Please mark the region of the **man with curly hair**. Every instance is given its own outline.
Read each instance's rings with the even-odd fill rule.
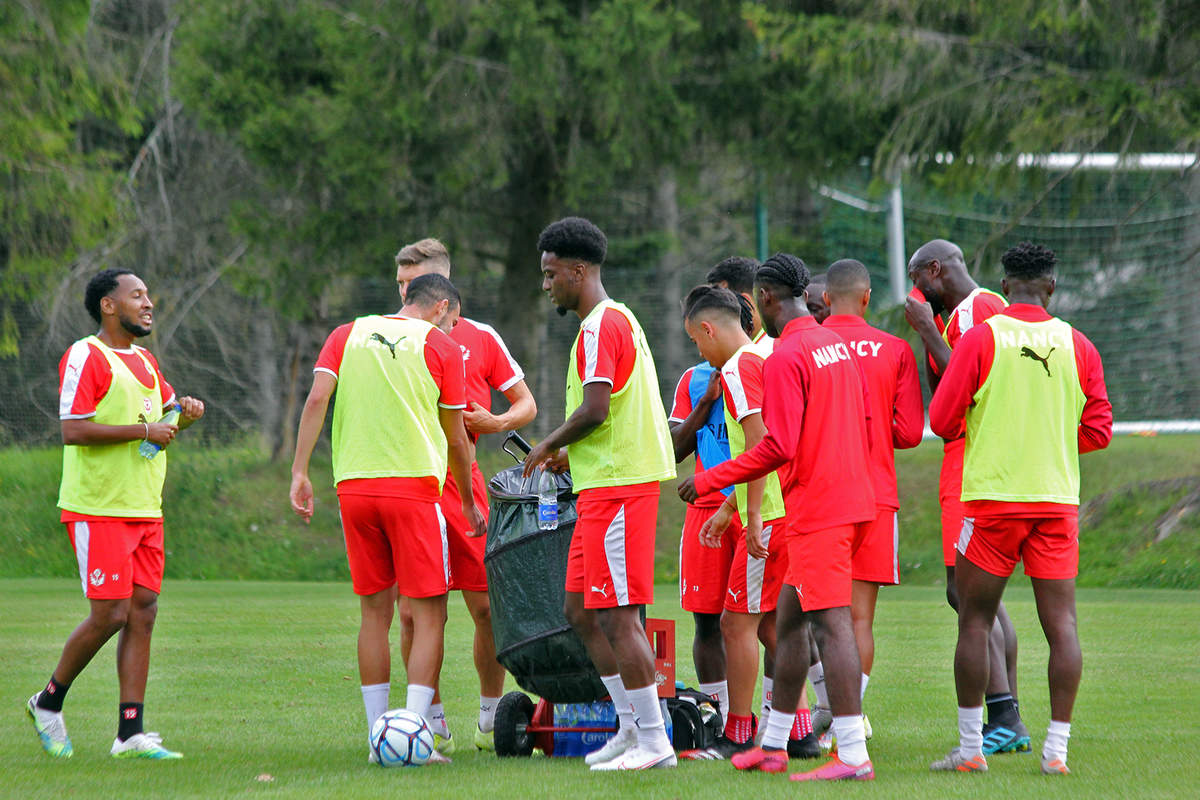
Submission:
[[[962,498],[965,512],[955,568],[959,606],[959,632],[955,658],[959,746],[931,766],[936,771],[982,772],[988,770],[981,727],[989,667],[986,645],[1007,580],[1019,560],[1030,578],[1042,627],[1048,643],[1051,717],[1040,764],[1045,774],[1065,775],[1071,714],[1083,667],[1076,626],[1075,585],[1078,563],[1079,454],[1107,447],[1112,435],[1112,416],[1099,355],[1091,342],[1067,323],[1048,314],[1045,308],[1056,286],[1054,252],[1026,241],[1004,253],[1002,289],[1011,305],[963,335],[930,405],[930,426],[947,440],[965,435]]]
[[[525,461],[524,475],[531,475],[536,468],[571,469],[578,500],[576,525],[567,568],[565,615],[584,643],[620,715],[620,730],[605,746],[585,758],[594,770],[621,770],[676,766],[676,756],[665,731],[655,680],[654,658],[640,618],[641,607],[653,602],[654,545],[660,482],[676,477],[672,441],[661,400],[653,358],[639,322],[627,307],[608,298],[600,276],[608,242],[599,228],[585,218],[567,217],[549,225],[539,237],[543,287],[562,314],[572,310],[582,319],[567,371],[566,421],[533,448]]]

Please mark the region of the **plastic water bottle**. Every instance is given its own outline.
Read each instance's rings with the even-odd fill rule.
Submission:
[[[162,448],[158,445],[148,440],[144,440],[139,447],[139,451],[140,455],[148,460],[154,459]],[[172,408],[157,422],[171,424],[176,424],[181,414],[181,407],[178,403],[172,406]]]
[[[538,527],[542,530],[552,530],[557,528],[559,523],[558,512],[558,489],[557,480],[554,474],[548,470],[543,469],[538,480]]]

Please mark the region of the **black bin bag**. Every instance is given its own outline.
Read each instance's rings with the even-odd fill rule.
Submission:
[[[559,525],[555,530],[538,529],[537,473],[522,479],[520,464],[497,473],[488,483],[489,519],[484,561],[489,584],[492,625],[498,660],[514,677],[521,688],[554,703],[591,702],[608,696],[583,644],[564,617],[565,579],[569,548],[576,520],[575,499],[569,474],[557,475]]]

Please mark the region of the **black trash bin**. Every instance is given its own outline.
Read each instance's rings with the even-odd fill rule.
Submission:
[[[570,543],[576,520],[575,498],[569,473],[556,476],[558,485],[559,526],[553,531],[538,528],[537,508],[538,474],[523,479],[520,465],[500,471],[488,482],[489,520],[484,562],[488,578],[493,633],[498,659],[523,689],[552,703],[590,702],[607,697],[607,692],[582,643],[564,617],[565,577]],[[514,456],[509,444],[525,445],[520,437],[509,435],[504,448]]]

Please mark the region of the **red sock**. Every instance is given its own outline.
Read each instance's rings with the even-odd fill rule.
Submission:
[[[789,738],[796,740],[800,739],[812,732],[811,714],[809,709],[805,708],[797,711]]]
[[[739,744],[744,743],[750,739],[752,735],[752,717],[748,715],[746,716],[739,716],[732,713],[728,715],[724,733],[727,739]]]

